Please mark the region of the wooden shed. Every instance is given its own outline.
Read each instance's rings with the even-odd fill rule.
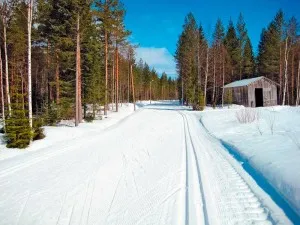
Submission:
[[[233,82],[224,86],[225,92],[225,96],[232,95],[232,103],[246,106],[247,107],[254,107],[273,106],[278,104],[277,97],[277,88],[278,84],[275,82],[265,77],[261,76],[261,77],[246,79]]]

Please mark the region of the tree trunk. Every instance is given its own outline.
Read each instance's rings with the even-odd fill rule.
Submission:
[[[104,111],[104,115],[107,115],[108,101],[108,36],[106,28],[105,31],[105,35],[104,33],[105,39],[105,96]]]
[[[294,91],[295,87],[294,83],[295,84],[294,69],[294,50],[292,53],[291,71],[291,104],[294,105],[295,103],[295,97],[294,93],[295,95]]]
[[[136,103],[135,94],[134,81],[133,70],[133,66],[131,63],[130,68],[131,82],[132,91],[132,95],[134,107],[134,111],[136,111]]]
[[[60,80],[59,75],[59,60],[58,53],[56,53],[56,70],[55,75],[56,91],[56,103],[57,105],[60,104],[60,83],[59,78]]]
[[[131,59],[129,49],[128,51],[128,63],[129,61],[128,68],[128,81],[127,96],[127,100],[129,104],[130,101],[130,83],[131,69],[131,65],[132,67],[131,63]]]
[[[79,15],[78,13],[77,22],[77,35],[76,58],[76,106],[75,111],[76,109],[75,118],[75,126],[78,126],[81,121],[82,116],[80,115],[82,114],[81,107],[81,81],[80,83],[81,77],[81,64],[80,45],[80,20]]]
[[[111,72],[112,78],[112,110],[114,110],[115,98],[115,61],[113,58],[112,67],[112,74]]]
[[[282,98],[282,47],[280,42],[280,52],[279,67],[279,99],[281,102]]]
[[[225,60],[224,51],[222,48],[222,108],[224,105],[224,92],[225,76]]]
[[[118,46],[116,46],[115,55],[116,59],[115,64],[116,62],[116,72],[115,70],[116,74],[116,112],[118,112],[119,106],[119,61],[118,50]]]
[[[283,95],[282,104],[284,107],[286,99],[287,85],[287,81],[288,79],[287,74],[288,58],[288,38],[286,38],[285,43],[285,55],[284,53],[285,60],[284,75],[284,79],[285,79],[284,84],[284,88]]]
[[[201,87],[201,61],[200,57],[201,59],[200,54],[200,42],[198,45],[198,53],[197,57],[198,65],[197,71],[198,69],[198,81],[197,83],[198,87],[198,91],[200,91]]]
[[[297,95],[296,102],[296,106],[298,106],[300,102],[300,60],[298,61],[298,65],[297,80],[297,89],[296,87]]]
[[[183,77],[181,77],[181,99],[182,103],[181,101],[182,107],[184,104],[184,88],[183,81]]]
[[[207,86],[208,74],[209,70],[208,72],[209,66],[209,49],[207,45],[206,54],[206,64],[205,75],[204,90],[204,100],[205,104],[204,104],[206,107],[207,99]]]
[[[215,57],[215,53],[213,56],[213,90],[212,99],[212,103],[215,104],[215,95],[216,81],[216,72]]]
[[[1,105],[2,113],[3,127],[5,131],[5,107],[4,92],[3,87],[4,89],[3,80],[3,73],[2,60],[2,56],[1,47],[0,50],[0,80],[1,96]]]
[[[9,77],[8,58],[7,41],[6,27],[7,23],[6,24],[6,19],[3,18],[3,37],[4,45],[5,63],[5,71],[6,89],[6,93],[8,109],[9,113],[8,112],[10,118],[11,115],[11,101],[10,97],[9,82]]]
[[[32,74],[31,55],[31,40],[32,22],[33,4],[33,0],[29,0],[28,7],[28,19],[27,17],[28,29],[28,111],[29,123],[31,129],[33,125],[32,118]]]

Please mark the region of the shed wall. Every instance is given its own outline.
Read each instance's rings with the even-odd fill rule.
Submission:
[[[262,79],[253,83],[248,86],[248,97],[249,107],[254,107],[256,106],[255,95],[255,88],[262,88],[263,90],[263,102],[264,106],[272,106],[277,105],[277,86],[273,83],[270,81],[266,79]]]
[[[225,91],[225,97],[229,91],[230,92],[232,93],[232,103],[235,104],[244,105],[248,105],[248,94],[247,87],[238,87],[234,88],[226,88]]]

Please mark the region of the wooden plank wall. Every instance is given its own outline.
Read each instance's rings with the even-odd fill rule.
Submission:
[[[272,106],[277,105],[277,86],[273,83],[270,81],[266,79],[262,79],[256,82],[255,82],[248,86],[248,95],[249,107],[254,107],[256,106],[255,97],[255,88],[263,88],[263,100],[264,106]]]
[[[253,83],[248,86],[232,88],[226,88],[225,91],[225,97],[227,91],[232,91],[233,104],[237,104],[242,105],[249,107],[254,107],[256,106],[255,97],[255,88],[263,88],[263,98],[264,106],[273,106],[278,104],[277,97],[277,85],[267,79],[264,78]]]

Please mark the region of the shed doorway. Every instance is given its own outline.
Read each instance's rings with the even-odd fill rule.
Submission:
[[[255,97],[256,107],[263,107],[263,89],[261,88],[255,88]]]

